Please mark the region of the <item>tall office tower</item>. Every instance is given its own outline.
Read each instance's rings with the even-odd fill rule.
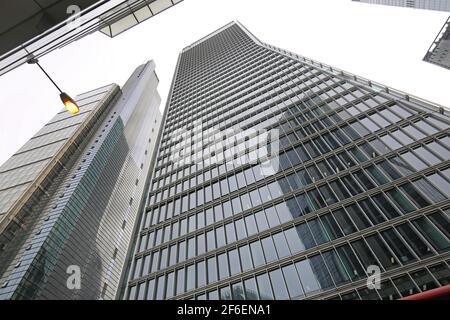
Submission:
[[[161,140],[146,210],[141,219],[124,299],[394,299],[448,284],[450,280],[450,216],[450,161],[449,112],[425,101],[311,60],[260,42],[238,22],[229,24],[186,48],[180,54],[168,99]],[[381,288],[372,290],[367,287],[368,274],[376,276],[381,273]]]
[[[372,4],[377,4],[395,6],[414,8],[421,9],[433,10],[444,11],[450,11],[450,1],[446,0],[353,0],[351,1],[362,2]]]
[[[450,47],[450,17],[449,17],[436,38],[429,49],[424,58],[424,61],[426,61],[448,69],[450,69],[450,53],[449,55]]]
[[[113,299],[117,292],[121,274],[142,199],[147,192],[147,176],[154,160],[153,149],[158,140],[161,115],[159,111],[160,98],[156,90],[158,79],[154,70],[154,63],[150,61],[136,69],[122,89],[115,85],[110,85],[79,95],[76,99],[81,111],[76,115],[70,115],[63,109],[0,168],[0,299]]]

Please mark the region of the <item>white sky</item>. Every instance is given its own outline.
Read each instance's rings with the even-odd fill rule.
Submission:
[[[450,71],[422,61],[424,55],[450,13],[357,3],[349,0],[186,0],[111,40],[98,32],[41,58],[40,63],[51,75],[63,90],[73,96],[113,82],[122,86],[137,66],[149,59],[154,59],[160,81],[159,89],[162,99],[161,109],[165,108],[165,103],[179,52],[186,46],[233,20],[238,20],[262,41],[412,94],[445,106],[450,106]],[[0,164],[5,161],[57,113],[62,107],[58,92],[37,67],[32,65],[24,65],[0,77]]]

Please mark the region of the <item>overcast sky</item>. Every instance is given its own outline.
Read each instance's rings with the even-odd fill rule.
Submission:
[[[159,89],[162,99],[161,109],[165,108],[165,103],[179,52],[186,46],[233,20],[239,20],[260,40],[409,93],[445,106],[450,106],[450,71],[422,61],[424,55],[450,13],[357,3],[349,0],[186,0],[179,4],[112,39],[98,32],[40,58],[40,63],[52,76],[63,90],[72,96],[111,83],[124,84],[135,67],[149,59],[154,59],[160,81]],[[0,77],[0,164],[5,161],[57,113],[62,106],[57,91],[36,66],[24,65]]]

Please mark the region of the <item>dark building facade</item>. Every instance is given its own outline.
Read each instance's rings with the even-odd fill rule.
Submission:
[[[139,228],[124,299],[395,299],[448,284],[450,280],[450,199],[450,160],[449,113],[439,106],[331,67],[260,42],[238,22],[233,22],[184,49],[179,57],[168,101],[149,197]],[[367,282],[379,270],[381,285],[369,290]],[[272,136],[279,137],[278,145],[273,141]]]
[[[154,63],[150,61],[136,69],[121,90],[117,85],[106,86],[81,94],[75,99],[80,107],[80,113],[71,116],[64,109],[60,112],[0,168],[0,299],[114,299],[119,289],[119,285],[137,216],[148,186],[148,172],[154,162],[153,151],[158,139],[161,116],[159,111],[160,99],[156,90],[158,83]]]
[[[27,62],[33,57],[39,58],[52,51],[78,40],[91,33],[99,31],[110,37],[114,37],[168,9],[182,1],[182,0],[46,0],[17,0],[13,1],[0,1],[0,76]]]

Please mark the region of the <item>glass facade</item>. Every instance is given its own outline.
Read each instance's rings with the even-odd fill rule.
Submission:
[[[260,42],[238,22],[229,24],[183,50],[179,58],[171,90],[146,210],[140,222],[125,299],[368,299],[395,298],[447,284],[449,280],[450,164],[449,116],[433,105],[285,51]],[[278,159],[278,169],[268,174],[263,171],[267,158],[247,162],[245,156],[262,150],[264,146],[256,137],[262,129],[278,132],[279,144],[275,154],[268,155]],[[370,265],[379,267],[383,281],[380,290],[369,290],[366,285]],[[218,133],[232,129],[237,133],[229,146]],[[245,137],[240,130],[249,129],[254,134]],[[197,161],[180,161],[189,155]]]
[[[137,217],[146,194],[148,172],[154,162],[153,150],[158,141],[161,116],[159,109],[160,99],[156,90],[158,79],[154,71],[154,63],[150,61],[136,69],[122,89],[115,85],[107,86],[79,95],[76,100],[80,106],[80,113],[72,117],[65,110],[59,113],[10,159],[0,169],[1,188],[0,199],[2,213],[0,240],[0,299],[112,299],[116,297]],[[78,277],[78,281],[71,282],[71,276]],[[74,286],[69,284],[79,282]]]
[[[450,3],[446,0],[351,0],[354,1],[375,4],[406,7],[412,8],[432,10],[445,11],[450,11]]]
[[[449,17],[434,41],[430,47],[423,60],[448,69],[450,69],[450,57],[449,53],[450,45],[450,17]]]

